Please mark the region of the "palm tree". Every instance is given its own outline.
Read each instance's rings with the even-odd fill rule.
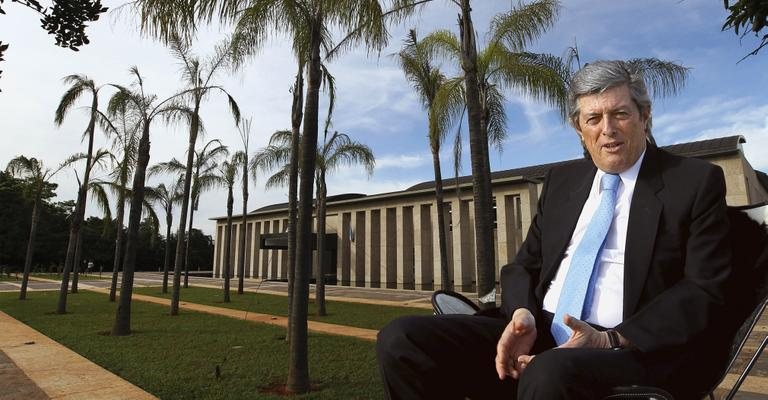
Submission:
[[[87,188],[87,192],[90,193],[98,208],[102,211],[106,229],[111,221],[111,212],[108,197],[99,179],[90,179]],[[73,294],[78,293],[78,280],[81,267],[82,241],[82,234],[78,234],[72,273],[72,280],[70,290]],[[92,173],[95,167],[104,168],[107,162],[114,163],[114,157],[107,149],[99,149],[92,157],[91,170]],[[87,159],[87,155],[83,153],[78,153],[70,157],[64,164],[69,166],[80,160]],[[78,179],[79,186],[83,184]]]
[[[170,245],[171,231],[173,220],[173,205],[182,203],[183,195],[182,187],[183,183],[182,178],[180,175],[179,179],[167,186],[162,183],[156,186],[146,188],[145,196],[152,201],[158,203],[162,207],[165,212],[166,230],[166,244],[163,267],[162,293],[168,293],[168,277],[171,255],[171,249]]]
[[[325,243],[326,199],[327,195],[326,176],[344,165],[363,164],[369,176],[373,174],[375,160],[372,150],[367,146],[351,139],[348,135],[336,132],[328,139],[326,128],[324,136],[323,146],[318,150],[316,179],[317,207],[316,211],[317,221],[317,270],[315,274],[316,278],[316,298],[319,316],[326,316],[325,297],[325,270],[324,266],[325,254]]]
[[[131,299],[133,286],[133,278],[138,248],[138,235],[144,198],[146,172],[150,156],[150,125],[157,116],[163,116],[169,122],[185,117],[189,117],[191,110],[173,102],[178,96],[172,96],[157,103],[157,96],[146,94],[143,85],[143,80],[137,68],[133,66],[130,71],[136,80],[136,91],[117,85],[112,85],[118,88],[118,92],[112,96],[108,109],[110,113],[121,108],[130,108],[140,119],[142,132],[138,145],[136,166],[134,170],[125,254],[124,259],[121,289],[115,320],[112,330],[112,335],[121,336],[130,334]]]
[[[189,250],[186,244],[185,227],[191,194],[193,205],[193,211],[189,212],[190,232],[192,228],[192,214],[197,207],[194,198],[194,188],[191,189],[194,164],[193,160],[197,137],[203,128],[200,122],[200,109],[204,98],[209,94],[215,91],[224,93],[227,97],[236,124],[239,124],[240,114],[238,105],[229,93],[222,87],[211,83],[216,74],[220,69],[228,66],[231,54],[231,46],[227,43],[223,43],[217,46],[214,56],[206,63],[201,63],[198,58],[191,53],[188,45],[177,36],[173,34],[169,39],[169,43],[174,54],[181,64],[185,89],[180,94],[191,106],[190,124],[187,151],[187,158],[184,171],[183,199],[181,209],[179,226],[177,232],[177,239],[172,298],[171,305],[171,315],[178,315],[180,277],[182,262],[185,270],[184,287],[188,288],[188,272]]]
[[[435,110],[433,106],[439,89],[445,81],[445,77],[438,68],[434,66],[431,58],[417,38],[416,31],[411,29],[404,42],[404,47],[398,54],[398,60],[407,78],[410,82],[428,113],[428,136],[430,148],[432,155],[435,186],[435,205],[437,213],[438,236],[441,279],[441,289],[448,290],[453,290],[453,283],[448,263],[446,230],[444,214],[445,210],[443,203],[443,190],[440,161],[440,149],[445,136],[446,130],[439,125],[434,114]]]
[[[219,171],[218,182],[227,187],[228,194],[227,201],[227,224],[225,229],[224,254],[224,264],[222,274],[224,278],[224,286],[223,301],[227,303],[231,301],[230,296],[230,282],[232,267],[231,253],[232,237],[232,218],[234,197],[233,196],[233,189],[241,162],[247,166],[247,162],[242,161],[246,159],[243,153],[238,152],[233,155],[232,160],[225,160],[219,167]]]
[[[34,252],[35,242],[40,215],[42,208],[42,199],[44,190],[50,185],[49,180],[64,166],[61,166],[54,170],[46,169],[42,161],[35,158],[28,158],[24,156],[18,156],[10,161],[6,167],[6,171],[13,176],[30,181],[34,189],[33,196],[33,206],[29,238],[26,251],[24,267],[19,297],[19,300],[25,300]]]
[[[138,133],[142,122],[130,114],[127,104],[112,110],[111,116],[100,114],[99,122],[103,130],[110,132],[113,137],[112,148],[120,155],[110,176],[111,181],[105,184],[110,187],[116,198],[116,234],[112,275],[109,294],[109,302],[116,302],[116,296],[118,276],[122,266],[123,256],[125,204],[126,199],[132,197],[128,186],[128,182],[132,175],[136,162],[138,147]]]
[[[98,106],[98,92],[101,88],[96,86],[93,80],[84,75],[68,75],[63,80],[65,84],[71,84],[62,97],[55,113],[54,123],[60,127],[68,111],[72,108],[79,97],[86,92],[91,94],[90,116],[89,121],[83,136],[88,138],[88,147],[85,171],[82,184],[79,190],[75,210],[70,223],[69,238],[57,308],[57,314],[66,314],[66,303],[69,284],[69,275],[74,265],[76,248],[84,216],[86,205],[86,193],[88,182],[90,178],[94,137]]]
[[[491,23],[490,44],[478,54],[472,19],[470,0],[460,0],[459,37],[448,31],[437,31],[424,38],[421,45],[428,57],[437,56],[460,61],[462,74],[456,78],[446,80],[432,102],[435,112],[431,115],[441,130],[461,118],[466,109],[469,137],[473,184],[473,201],[475,213],[475,240],[477,275],[477,292],[482,307],[495,307],[495,266],[493,235],[493,215],[488,142],[501,146],[506,130],[506,117],[504,113],[504,89],[514,89],[564,109],[566,90],[562,75],[563,68],[559,58],[525,52],[525,47],[554,24],[559,8],[558,0],[539,0],[527,5],[521,5],[495,17]]]
[[[247,212],[247,204],[249,196],[248,190],[249,182],[248,178],[249,158],[249,148],[251,124],[250,118],[243,121],[238,128],[243,146],[243,150],[236,153],[238,157],[235,161],[242,169],[241,175],[242,183],[242,197],[243,201],[242,206],[241,229],[239,237],[238,272],[238,294],[243,294],[244,290],[245,260],[246,253],[245,250],[246,240]]]
[[[191,207],[189,214],[189,226],[188,231],[192,231],[194,219],[194,212],[198,210],[200,195],[205,191],[218,185],[216,170],[219,157],[228,155],[229,151],[217,138],[207,142],[200,150],[192,152],[193,166],[191,181],[191,193],[190,197]],[[150,174],[164,173],[177,174],[186,174],[187,167],[174,157],[173,159],[167,162],[159,163],[151,168]],[[171,306],[171,315],[178,315],[179,288],[181,269],[174,268],[174,282]],[[183,257],[184,271],[185,269],[184,288],[188,288],[189,246],[185,246],[185,251],[180,256],[177,243],[177,250],[176,257]],[[177,233],[177,241],[184,240],[184,237],[179,237]],[[174,266],[179,265],[177,259]],[[181,218],[185,215],[182,210]]]
[[[242,42],[241,50],[253,54],[267,36],[270,28],[277,33],[285,33],[293,39],[294,48],[307,49],[296,54],[307,54],[307,89],[298,169],[300,174],[295,275],[290,327],[291,331],[289,366],[287,388],[292,392],[303,393],[309,390],[307,343],[307,320],[311,253],[312,195],[318,133],[319,95],[321,80],[321,48],[331,34],[329,27],[346,35],[328,55],[336,56],[339,50],[363,43],[369,50],[378,51],[386,46],[388,38],[387,23],[403,19],[413,11],[415,5],[424,3],[429,0],[392,0],[385,3],[392,5],[391,11],[384,11],[383,1],[327,0],[270,0],[245,2],[238,0],[205,0],[189,3],[190,7],[157,7],[153,0],[138,0],[132,4],[142,17],[142,28],[167,41],[176,31],[191,36],[195,31],[197,22],[210,22],[215,18],[223,22],[237,24],[236,32],[244,33],[248,38]]]

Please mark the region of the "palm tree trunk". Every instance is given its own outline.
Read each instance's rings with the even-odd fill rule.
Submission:
[[[438,230],[438,238],[441,276],[441,289],[446,290],[454,290],[449,268],[448,263],[445,219],[444,217],[445,207],[443,206],[444,200],[439,153],[439,149],[432,145],[432,151],[435,186],[435,202]]]
[[[171,253],[170,241],[171,235],[171,229],[173,221],[172,208],[172,199],[168,199],[168,204],[166,208],[166,246],[165,251],[163,272],[162,291],[164,294],[168,292],[168,276],[170,263]]]
[[[29,237],[26,251],[24,268],[22,278],[21,288],[20,289],[19,300],[25,300],[31,268],[34,251],[37,227],[39,220],[39,215],[42,203],[40,189],[38,189],[33,207],[32,217]]]
[[[232,233],[232,228],[233,196],[232,186],[229,186],[228,190],[227,209],[227,217],[226,236],[224,254],[224,290],[223,301],[226,303],[230,302],[230,288],[231,266],[232,262],[231,257]]]
[[[246,253],[245,248],[246,244],[247,222],[247,205],[249,193],[248,192],[248,165],[247,148],[246,151],[246,156],[243,163],[242,194],[243,198],[242,217],[239,239],[238,271],[238,287],[237,294],[243,294],[244,290],[245,259]]]
[[[71,288],[70,289],[72,294],[78,293],[78,282],[80,270],[82,269],[82,229],[78,234],[77,241],[77,245],[75,253],[75,259],[73,263],[72,280]]]
[[[477,71],[477,53],[471,14],[470,0],[461,0],[462,15],[459,19],[462,49],[462,57],[461,62],[465,78],[465,83],[471,160],[473,179],[473,195],[475,215],[475,232],[477,276],[477,291],[479,299],[487,295],[495,288],[493,247],[492,198],[490,183],[490,171],[486,169],[487,157],[484,147],[487,143],[483,136],[481,124],[482,112],[479,95]],[[496,302],[481,303],[481,307],[485,308],[494,307]]]
[[[298,175],[298,161],[301,123],[303,118],[303,84],[304,80],[303,75],[304,64],[303,60],[299,60],[295,84],[293,89],[292,122],[291,151],[289,168],[288,215],[288,317],[288,326],[286,340],[290,342],[291,325],[291,318],[293,297],[294,277],[296,265],[296,234]]]
[[[86,204],[87,196],[86,196],[91,169],[96,116],[96,112],[98,105],[97,100],[98,96],[94,93],[91,109],[91,117],[86,131],[89,138],[85,172],[83,180],[79,188],[77,202],[70,226],[69,239],[60,288],[56,314],[66,314],[66,305],[69,283],[69,274],[73,267],[77,243],[84,216]]]
[[[130,323],[131,319],[131,305],[134,273],[138,248],[138,237],[142,211],[142,204],[144,196],[146,170],[150,158],[149,121],[144,121],[143,132],[138,146],[137,163],[134,175],[130,208],[126,246],[120,295],[114,323],[111,334],[115,336],[125,336],[131,333]]]
[[[324,272],[325,248],[325,241],[326,201],[327,190],[325,182],[325,171],[321,170],[318,177],[317,184],[317,208],[316,212],[317,224],[316,233],[317,231],[317,270],[315,274],[316,278],[316,294],[317,316],[327,316],[326,312]]]
[[[114,257],[113,264],[112,277],[110,286],[109,301],[112,302],[116,302],[116,296],[118,276],[122,263],[124,232],[123,228],[125,205],[125,199],[122,191],[125,187],[120,187],[121,192],[118,196],[116,224],[116,233]]]
[[[189,285],[189,270],[190,248],[190,237],[193,227],[194,215],[195,209],[195,205],[196,201],[194,201],[189,214],[189,226],[185,242],[184,261],[184,278],[183,287],[188,289]]]
[[[299,170],[300,176],[297,230],[296,265],[293,295],[289,365],[287,385],[288,390],[295,393],[306,393],[309,389],[308,346],[307,318],[308,314],[308,277],[311,265],[312,248],[311,238],[313,183],[317,150],[319,92],[321,79],[320,62],[320,42],[322,22],[322,10],[319,5],[310,26],[310,59],[308,75],[308,83],[303,130],[300,147],[300,160]]]
[[[194,112],[191,119],[190,128],[189,139],[187,151],[187,158],[186,169],[184,179],[184,195],[181,208],[179,225],[176,238],[177,242],[174,264],[174,271],[173,284],[170,315],[178,315],[180,295],[180,274],[185,252],[185,231],[187,218],[190,202],[190,191],[191,185],[193,164],[195,151],[195,145],[199,128],[199,117],[198,112]],[[196,104],[195,110],[199,111],[199,104]]]

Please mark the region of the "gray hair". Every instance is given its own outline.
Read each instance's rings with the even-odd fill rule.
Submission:
[[[648,139],[652,141],[651,126],[651,100],[641,71],[624,61],[606,61],[600,60],[586,65],[574,74],[570,81],[568,95],[569,121],[573,127],[579,130],[579,117],[580,109],[577,101],[579,97],[603,92],[608,89],[626,84],[629,88],[631,97],[641,113],[648,113],[648,119],[645,131]]]

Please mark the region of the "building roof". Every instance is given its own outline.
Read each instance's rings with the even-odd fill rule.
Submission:
[[[701,158],[732,154],[741,150],[741,144],[747,141],[742,135],[731,136],[663,146],[661,148],[673,154],[689,157]],[[515,180],[535,182],[540,182],[551,168],[577,162],[577,159],[563,161],[492,172],[491,181],[508,180]],[[435,181],[426,181],[412,186],[402,191],[370,195],[355,193],[350,193],[328,196],[327,200],[328,204],[365,198],[373,198],[388,197],[432,190],[435,186]],[[278,203],[259,208],[249,213],[249,215],[266,213],[287,210],[288,203]],[[472,181],[472,175],[458,177],[459,186],[470,185]],[[442,180],[445,188],[454,187],[456,178]],[[211,220],[221,220],[227,217],[218,217]]]

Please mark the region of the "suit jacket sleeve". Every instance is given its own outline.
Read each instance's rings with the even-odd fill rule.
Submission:
[[[690,179],[699,181],[695,189],[683,199],[676,200],[682,203],[676,211],[666,209],[657,233],[653,258],[655,271],[643,282],[632,283],[643,285],[644,296],[636,311],[629,316],[625,315],[624,321],[615,328],[640,350],[645,352],[684,345],[702,333],[713,323],[724,302],[724,285],[730,270],[730,249],[727,237],[729,229],[725,199],[725,184],[722,169],[707,164],[705,173],[690,174]],[[666,195],[670,200],[680,196],[671,188]],[[680,215],[669,218],[673,212]],[[704,176],[697,180],[695,175]],[[678,242],[671,244],[660,241]]]
[[[527,308],[539,322],[541,310],[535,295],[535,289],[539,283],[542,264],[541,226],[543,206],[546,201],[550,171],[546,177],[538,203],[536,212],[526,237],[513,262],[503,267],[500,272],[500,284],[502,288],[502,311],[509,321],[517,308]]]

